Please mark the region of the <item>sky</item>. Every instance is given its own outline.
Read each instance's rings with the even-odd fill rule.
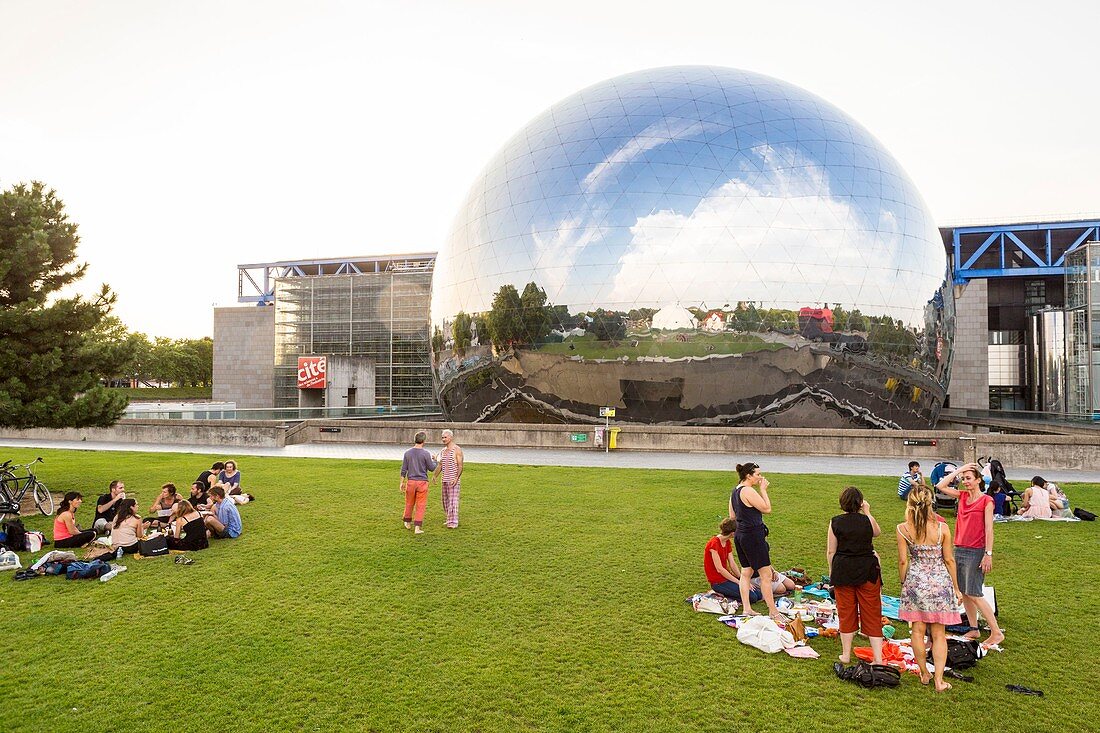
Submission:
[[[80,258],[91,265],[81,289],[91,293],[106,281],[119,295],[115,313],[131,328],[154,336],[197,337],[212,334],[212,306],[236,304],[238,263],[431,251],[443,245],[469,185],[507,139],[551,104],[593,83],[637,69],[702,63],[748,69],[799,85],[841,108],[874,134],[906,169],[940,224],[1100,213],[1100,96],[1094,94],[1100,56],[1075,33],[1100,26],[1100,4],[1085,2],[808,3],[667,2],[583,0],[538,4],[499,0],[340,2],[110,0],[84,1],[0,0],[0,188],[37,179],[56,189],[81,232]]]

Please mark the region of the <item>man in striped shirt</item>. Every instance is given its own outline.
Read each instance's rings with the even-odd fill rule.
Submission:
[[[916,461],[911,461],[908,465],[908,471],[901,476],[898,485],[898,497],[903,500],[906,500],[909,493],[914,484],[923,482],[923,477],[920,471],[920,464]]]
[[[445,515],[445,528],[458,528],[458,520],[461,483],[460,481],[463,470],[463,451],[454,441],[453,432],[446,428],[442,433],[441,440],[444,446],[439,455],[438,465],[435,471],[435,476],[442,474],[441,490],[443,507]]]

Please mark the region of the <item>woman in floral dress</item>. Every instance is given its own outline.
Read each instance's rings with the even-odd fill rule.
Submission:
[[[946,626],[960,623],[959,605],[961,598],[958,586],[951,533],[946,523],[936,521],[933,512],[933,494],[926,486],[914,486],[907,498],[906,521],[897,526],[899,576],[902,580],[900,617],[911,625],[911,641],[915,658],[920,666],[922,685],[929,682],[926,660],[925,633],[931,631],[935,689],[939,693],[952,687],[942,679],[947,655]]]

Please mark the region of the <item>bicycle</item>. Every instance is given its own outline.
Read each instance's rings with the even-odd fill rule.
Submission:
[[[10,514],[19,515],[24,497],[30,490],[35,504],[43,515],[49,516],[53,514],[55,507],[53,497],[45,485],[38,480],[32,469],[35,464],[45,462],[39,457],[24,466],[11,466],[10,460],[4,462],[0,467],[0,515]],[[13,470],[20,468],[27,473],[24,477],[16,476]]]

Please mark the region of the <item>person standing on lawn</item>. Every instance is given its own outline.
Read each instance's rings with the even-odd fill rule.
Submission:
[[[414,440],[414,446],[406,451],[403,457],[399,490],[405,495],[404,524],[406,529],[415,527],[415,534],[422,534],[423,519],[429,485],[428,474],[435,470],[438,464],[434,456],[423,447],[428,434],[424,431],[417,431]]]
[[[449,428],[442,431],[441,440],[444,446],[439,455],[438,465],[435,470],[435,478],[441,475],[442,481],[441,486],[442,502],[445,515],[445,528],[457,528],[459,521],[459,506],[461,482],[464,458],[462,449],[454,440],[453,433]]]
[[[986,648],[1000,644],[1005,637],[989,603],[984,598],[983,589],[985,574],[992,572],[993,552],[993,524],[994,500],[982,492],[983,482],[979,466],[972,462],[945,476],[936,486],[939,491],[958,500],[956,531],[954,552],[957,572],[957,583],[963,595],[963,603],[971,630],[965,635],[969,638],[979,638],[977,614],[981,614],[990,628],[990,635],[981,645]],[[952,486],[957,477],[961,483],[959,489]]]

